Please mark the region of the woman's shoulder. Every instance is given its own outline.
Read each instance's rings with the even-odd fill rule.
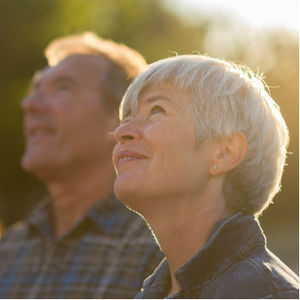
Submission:
[[[220,298],[298,298],[298,276],[287,266],[269,250],[265,249],[264,251],[242,257],[237,258],[234,260],[221,270],[214,274],[214,278],[206,282],[201,288],[201,292],[202,296]]]

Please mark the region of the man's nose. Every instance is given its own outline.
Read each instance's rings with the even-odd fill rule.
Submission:
[[[47,105],[45,100],[43,96],[40,92],[33,92],[25,97],[22,101],[21,106],[24,111],[32,113],[41,111],[45,109]]]
[[[127,142],[131,140],[135,140],[140,138],[142,134],[141,131],[141,129],[137,121],[132,120],[128,120],[130,121],[125,122],[115,129],[114,134],[114,136],[117,142],[119,142],[122,144]]]

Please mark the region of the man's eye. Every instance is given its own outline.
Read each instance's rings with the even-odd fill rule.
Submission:
[[[63,90],[68,91],[72,89],[67,85],[61,84],[63,85],[59,85],[59,90]]]
[[[150,112],[151,116],[152,114],[161,113],[166,113],[165,109],[162,107],[158,105],[156,105],[152,107]]]

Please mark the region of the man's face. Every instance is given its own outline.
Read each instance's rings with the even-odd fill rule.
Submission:
[[[23,100],[22,105],[25,114],[24,119],[24,124],[26,147],[22,160],[22,166],[28,171],[45,180],[49,177],[58,177],[73,171],[77,172],[84,168],[97,168],[110,160],[111,155],[112,143],[108,137],[108,132],[113,129],[117,121],[117,116],[108,114],[103,107],[103,100],[100,93],[100,83],[108,63],[103,59],[94,56],[82,55],[75,55],[67,58],[56,66],[46,69],[33,81],[31,91],[27,97]]]

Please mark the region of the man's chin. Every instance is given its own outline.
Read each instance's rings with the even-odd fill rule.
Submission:
[[[48,163],[46,163],[44,159],[38,159],[36,156],[34,157],[25,153],[22,157],[21,161],[21,165],[24,170],[29,173],[41,179],[43,179],[45,176],[46,170],[49,169],[49,165],[47,168]]]
[[[33,159],[30,159],[26,153],[24,154],[23,155],[21,159],[21,165],[24,170],[28,172],[32,169],[33,165]]]

